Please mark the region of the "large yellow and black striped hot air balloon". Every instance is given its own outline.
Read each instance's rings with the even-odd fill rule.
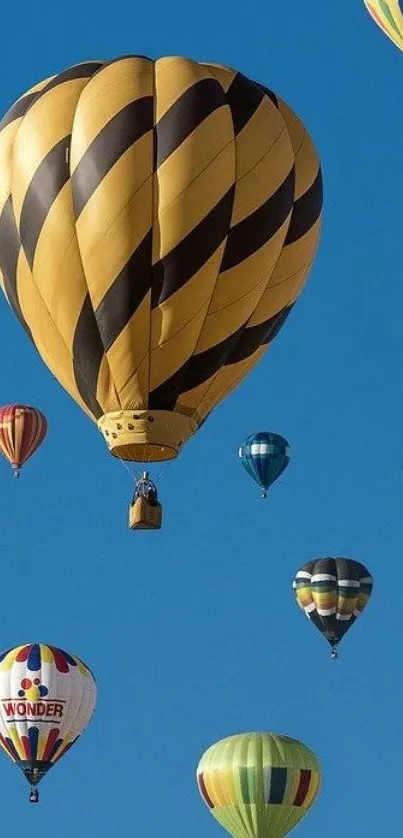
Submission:
[[[320,767],[315,755],[302,743],[289,737],[268,733],[248,733],[228,737],[212,745],[203,755],[197,769],[197,779],[200,793],[216,819],[235,838],[282,838],[290,832],[306,814],[314,802],[320,786]]]
[[[0,122],[0,280],[7,299],[50,370],[99,427],[112,454],[126,460],[150,462],[173,459],[213,409],[254,367],[282,326],[301,291],[317,252],[322,206],[322,180],[319,162],[309,135],[296,115],[272,92],[231,69],[172,56],[154,61],[140,55],[80,64],[38,84],[18,100]]]

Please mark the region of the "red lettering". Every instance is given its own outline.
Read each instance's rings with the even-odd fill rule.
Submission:
[[[59,718],[63,718],[63,704],[59,702],[54,702],[50,701],[46,703],[42,701],[36,702],[30,702],[26,701],[2,701],[3,711],[6,717],[11,718],[15,716],[52,717]]]
[[[26,714],[29,715],[36,716],[36,704],[28,703],[27,701],[26,706]]]

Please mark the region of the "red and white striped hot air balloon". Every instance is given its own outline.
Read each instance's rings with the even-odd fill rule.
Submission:
[[[12,466],[15,478],[19,476],[21,467],[34,453],[43,441],[47,431],[47,421],[44,415],[37,409],[31,406],[16,404],[10,404],[0,408],[0,451]]]

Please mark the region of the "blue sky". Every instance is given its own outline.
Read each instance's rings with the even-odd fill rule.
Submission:
[[[132,487],[129,474],[109,456],[96,429],[51,377],[5,304],[0,304],[0,402],[21,401],[38,405],[50,420],[49,438],[16,483],[1,461],[2,522],[0,543],[4,585],[1,598],[0,648],[36,640],[49,641],[80,655],[96,673],[99,692],[97,712],[82,740],[41,784],[41,807],[26,804],[28,787],[19,771],[0,754],[1,829],[36,838],[126,835],[208,838],[224,834],[199,799],[194,774],[202,750],[222,736],[249,730],[267,730],[296,736],[311,747],[322,762],[323,786],[318,803],[295,833],[299,837],[398,834],[398,802],[401,796],[402,702],[400,593],[402,541],[402,337],[401,218],[403,175],[401,163],[403,56],[374,26],[361,0],[264,2],[257,0],[241,8],[225,0],[200,4],[72,1],[67,4],[23,1],[2,10],[0,111],[35,82],[81,59],[113,57],[123,53],[178,54],[232,65],[280,93],[304,119],[316,142],[323,164],[325,195],[324,229],[318,259],[303,296],[265,359],[238,391],[215,412],[178,461],[165,467],[160,483],[166,521],[160,534],[132,533],[126,528],[126,506]],[[342,644],[339,664],[332,664],[325,643],[296,607],[291,587],[294,571],[313,556],[347,555],[366,564],[376,580],[370,607]],[[250,432],[267,429],[281,433],[291,441],[294,460],[265,503],[237,460],[238,443]]]

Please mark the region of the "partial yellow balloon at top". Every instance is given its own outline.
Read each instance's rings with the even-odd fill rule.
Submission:
[[[231,736],[212,745],[203,755],[197,769],[197,779],[200,792],[205,802],[218,822],[235,838],[283,838],[297,825],[313,804],[320,786],[320,766],[313,752],[300,742],[289,737],[270,733],[248,733]]]
[[[125,56],[112,61],[90,61],[71,67],[31,89],[13,105],[0,123],[0,284],[9,302],[49,369],[100,429],[111,453],[123,459],[147,462],[174,458],[212,411],[254,367],[281,328],[301,291],[315,258],[320,233],[322,206],[322,180],[319,159],[303,123],[276,94],[232,69],[173,56],[154,60],[141,56]]]
[[[402,0],[364,0],[365,5],[370,14],[377,24],[382,30],[393,42],[399,49],[403,51],[403,23]]]

